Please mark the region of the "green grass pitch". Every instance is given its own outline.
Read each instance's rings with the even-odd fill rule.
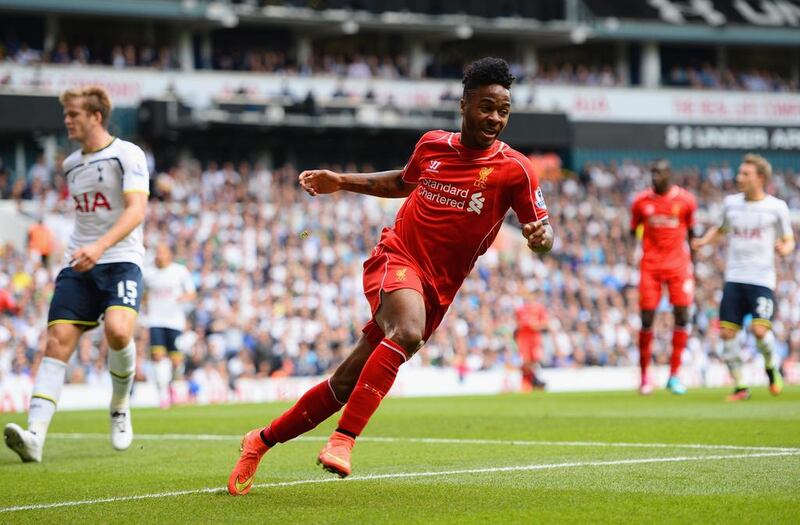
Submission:
[[[238,454],[239,437],[249,429],[266,424],[288,404],[180,407],[168,410],[134,410],[135,442],[127,452],[112,451],[107,432],[107,414],[98,411],[57,413],[51,426],[43,464],[22,464],[10,450],[0,449],[0,523],[372,523],[715,523],[797,523],[800,518],[800,389],[790,388],[778,399],[757,388],[751,401],[735,404],[725,403],[723,390],[695,390],[680,398],[661,391],[646,399],[632,392],[561,394],[542,393],[462,398],[386,399],[353,451],[353,476],[342,481],[319,469],[313,460],[337,420],[333,417],[303,439],[276,447],[265,456],[250,495],[233,498],[222,490]],[[24,423],[26,416],[4,414],[0,421]]]

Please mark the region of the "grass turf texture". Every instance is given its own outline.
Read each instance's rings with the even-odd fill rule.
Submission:
[[[694,390],[682,398],[660,391],[645,399],[632,392],[564,394],[527,394],[464,398],[386,399],[353,452],[353,477],[342,481],[316,467],[313,460],[338,419],[333,417],[303,439],[277,446],[263,460],[251,494],[233,498],[222,490],[237,456],[240,436],[247,430],[267,423],[289,405],[285,404],[185,407],[133,411],[135,440],[128,452],[114,452],[109,444],[107,414],[98,411],[56,413],[42,464],[22,464],[9,449],[0,450],[0,523],[425,523],[611,522],[616,523],[797,523],[800,507],[800,392],[792,387],[777,399],[757,388],[751,401],[735,404],[725,403],[723,390]],[[118,501],[12,511],[4,509],[29,505],[114,498]],[[777,447],[785,450],[682,447],[687,444]],[[25,421],[24,415],[0,415],[0,423]],[[589,443],[666,444],[670,446],[606,446]],[[453,438],[456,442],[411,441],[407,438]],[[204,439],[161,434],[209,434]],[[179,495],[162,494],[207,489],[220,490]],[[129,500],[132,495],[158,495],[147,499]],[[487,440],[473,444],[457,440]]]

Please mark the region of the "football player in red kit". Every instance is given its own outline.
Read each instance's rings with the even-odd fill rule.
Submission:
[[[548,330],[548,319],[546,307],[540,299],[537,294],[532,294],[525,287],[522,292],[524,302],[515,311],[516,328],[515,333],[515,340],[521,360],[521,369],[524,388],[544,389],[546,385],[541,377],[539,364],[543,356],[542,333]]]
[[[651,165],[652,187],[637,194],[632,203],[631,216],[631,231],[635,236],[638,228],[642,227],[642,243],[643,253],[640,266],[639,298],[642,326],[639,338],[641,378],[640,393],[646,395],[653,391],[647,373],[652,355],[653,325],[656,309],[660,301],[663,285],[667,286],[674,314],[670,376],[666,386],[673,394],[684,394],[686,390],[678,376],[682,353],[686,345],[690,331],[689,308],[693,301],[694,285],[691,253],[689,245],[697,205],[695,196],[671,182],[671,170],[668,161],[660,160]]]
[[[299,175],[300,185],[312,196],[347,191],[383,197],[408,197],[397,214],[394,226],[384,229],[379,242],[364,265],[363,286],[373,314],[354,350],[329,379],[310,389],[297,403],[267,426],[250,431],[242,440],[242,453],[228,480],[230,494],[245,494],[250,490],[259,462],[266,451],[313,428],[345,406],[337,428],[317,458],[323,468],[344,477],[351,473],[351,448],[393,384],[399,368],[424,344],[436,329],[462,283],[481,254],[492,244],[509,209],[515,210],[530,251],[546,254],[553,246],[553,234],[543,196],[528,158],[497,139],[507,123],[511,109],[510,86],[514,79],[505,60],[487,57],[469,65],[465,71],[461,104],[462,120],[461,132],[433,131],[423,134],[404,169],[377,173],[345,174],[324,170],[305,171]]]

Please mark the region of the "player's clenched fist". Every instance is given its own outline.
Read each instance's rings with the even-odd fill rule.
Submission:
[[[554,238],[553,230],[548,221],[536,221],[529,223],[523,225],[522,230],[523,235],[527,240],[528,248],[537,253],[547,253],[552,249]]]
[[[301,186],[309,195],[314,196],[321,194],[326,194],[333,193],[341,189],[341,175],[335,172],[328,170],[305,170],[299,176],[299,182]]]
[[[78,249],[72,256],[70,264],[76,272],[85,272],[91,270],[97,263],[105,251],[98,243],[91,243]]]

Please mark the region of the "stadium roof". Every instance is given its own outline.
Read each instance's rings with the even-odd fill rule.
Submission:
[[[540,43],[563,44],[595,40],[614,41],[652,41],[678,43],[745,44],[800,46],[800,0],[766,0],[759,2],[716,0],[697,2],[670,0],[625,0],[610,2],[603,0],[565,0],[563,11],[556,17],[544,8],[541,20],[516,16],[483,17],[461,13],[431,14],[421,12],[332,9],[269,5],[261,7],[250,3],[232,3],[209,0],[0,0],[0,10],[75,15],[171,20],[213,26],[233,27],[239,24],[292,27],[301,30],[313,30],[315,34],[355,33],[363,30],[426,35],[426,39],[469,38],[473,36],[533,39]]]
[[[0,0],[0,10],[10,10],[24,12],[39,12],[43,14],[82,15],[185,20],[190,20],[216,22],[223,23],[219,19],[214,17],[215,11],[208,0],[123,0],[119,1],[97,0],[73,0],[69,1],[49,0]]]

